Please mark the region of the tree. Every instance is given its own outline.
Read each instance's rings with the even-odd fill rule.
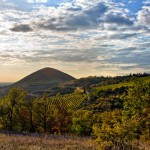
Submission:
[[[41,98],[35,101],[35,109],[37,121],[38,126],[38,130],[41,132],[46,132],[51,131],[51,126],[53,118],[52,113],[50,106],[50,97],[49,99],[48,95],[44,94]]]
[[[51,107],[53,112],[52,111],[54,118],[54,123],[53,130],[54,130],[60,134],[67,133],[65,132],[69,131],[71,122],[71,109],[69,109],[67,103],[65,99],[61,98],[61,96],[57,96],[57,97],[53,103]]]
[[[36,121],[35,116],[35,97],[29,95],[27,96],[26,97],[22,103],[22,104],[21,108],[25,111],[24,118],[25,119],[26,117],[26,123],[28,126],[28,131],[31,132],[35,132],[35,121],[36,123],[35,119]]]
[[[7,123],[8,121],[8,129],[10,130],[14,129],[12,128],[16,125],[15,118],[16,120],[15,116],[15,112],[18,105],[23,101],[27,94],[23,89],[19,88],[12,88],[8,93],[4,99],[5,99],[5,103],[7,111],[7,115],[6,115],[8,118]]]
[[[91,111],[83,110],[79,110],[75,112],[72,117],[72,126],[71,128],[73,133],[79,136],[85,136],[89,135],[87,136],[91,135],[92,131],[93,119],[92,121],[93,112]]]
[[[149,123],[150,118],[149,113],[150,115],[150,83],[142,82],[144,81],[139,81],[137,80],[134,84],[134,86],[129,89],[128,94],[128,95],[124,97],[124,102],[123,117],[123,121],[124,123],[129,122],[129,123],[134,121],[135,123],[130,125],[130,129],[132,129],[132,136],[135,138],[140,138],[140,136],[145,132],[150,138],[150,121]]]
[[[110,149],[108,148],[115,149],[134,149],[134,148],[131,143],[132,142],[141,138],[143,138],[147,140],[149,140],[150,134],[150,124],[149,119],[150,119],[149,115],[150,109],[150,84],[148,83],[143,82],[139,81],[136,81],[134,85],[128,89],[128,93],[122,97],[123,101],[123,109],[119,110],[114,110],[109,112],[105,111],[101,114],[101,123],[97,124],[94,124],[93,129],[94,135],[96,136],[97,140],[97,141],[101,143],[101,149]]]

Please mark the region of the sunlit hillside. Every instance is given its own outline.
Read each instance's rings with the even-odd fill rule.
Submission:
[[[148,150],[150,137],[149,129],[150,125],[149,119],[150,108],[149,104],[150,98],[150,74],[133,74],[135,75],[112,77],[90,77],[72,81],[61,85],[68,93],[62,93],[62,89],[57,88],[57,94],[52,96],[48,94],[49,90],[40,96],[37,96],[29,94],[24,89],[15,87],[9,90],[0,100],[0,130],[6,134],[0,134],[1,144],[2,150],[8,149],[8,144],[12,149],[15,147],[19,149],[21,148],[34,149],[36,148],[41,149],[46,149],[45,141],[50,150],[54,146],[54,150],[58,148],[61,149],[100,149],[105,150],[109,149],[111,150],[115,149],[122,150],[122,148],[126,150],[138,149],[141,150]],[[29,136],[27,141],[27,135],[31,133],[37,133],[45,136],[43,137],[52,135],[58,137],[55,139],[47,139]],[[81,144],[80,139],[76,141],[70,137],[64,139],[60,139],[65,135],[67,135],[78,137],[85,137],[81,140],[86,141]],[[16,135],[11,135],[9,138],[8,132],[20,133],[21,138]],[[69,86],[73,87],[73,92],[67,90]],[[90,143],[86,139],[86,137],[90,138]],[[30,140],[34,142],[31,145]],[[38,141],[41,141],[40,145]]]

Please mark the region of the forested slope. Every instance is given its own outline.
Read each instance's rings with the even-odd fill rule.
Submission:
[[[74,93],[67,94],[63,94],[59,93],[55,96],[51,96],[44,94],[40,97],[34,97],[30,95],[22,89],[16,88],[11,89],[5,96],[1,98],[0,103],[0,127],[2,130],[6,130],[24,132],[35,132],[55,134],[68,134],[80,136],[92,136],[99,145],[100,149],[106,149],[111,148],[120,149],[124,146],[124,149],[138,149],[140,143],[148,147],[149,142],[150,138],[150,91],[150,76],[135,76],[129,79],[124,79],[122,80],[118,79],[114,81],[114,78],[108,80],[109,82],[105,81],[96,83],[92,83],[95,82],[94,77],[91,85],[85,86],[75,89]]]

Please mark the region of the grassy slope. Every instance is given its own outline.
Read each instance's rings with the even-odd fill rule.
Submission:
[[[0,150],[95,150],[97,149],[93,142],[89,139],[85,138],[70,137],[56,136],[46,137],[48,136],[42,137],[30,136],[12,135],[0,134]]]
[[[114,90],[114,89],[123,87],[132,86],[133,85],[133,81],[129,82],[125,82],[117,84],[113,84],[104,86],[96,87],[95,89],[99,91],[100,90],[106,90],[110,89]],[[150,82],[150,76],[146,77],[143,77],[137,79],[142,80],[145,82]]]

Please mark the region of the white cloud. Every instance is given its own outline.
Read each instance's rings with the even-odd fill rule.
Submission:
[[[130,11],[121,3],[116,3],[111,0],[76,0],[62,3],[56,7],[48,6],[44,5],[47,1],[37,1],[33,0],[29,2],[22,0],[28,5],[32,6],[32,10],[25,10],[21,8],[9,7],[0,10],[0,22],[1,20],[0,29],[0,63],[4,65],[15,65],[36,66],[41,67],[45,65],[58,68],[65,69],[73,71],[73,67],[75,76],[80,73],[80,78],[83,74],[82,71],[85,71],[84,75],[93,75],[97,74],[99,70],[102,70],[103,75],[114,75],[120,72],[123,73],[130,71],[136,71],[136,69],[142,70],[147,69],[150,63],[149,58],[149,35],[147,31],[149,24],[149,14],[150,10],[147,6],[143,6],[142,10],[140,10],[134,20],[130,14]],[[91,70],[90,74],[87,73]],[[43,2],[43,4],[39,4]]]
[[[143,5],[142,10],[139,11],[137,15],[137,18],[139,22],[141,25],[145,25],[150,26],[150,7],[146,6],[144,6]]]
[[[47,0],[27,0],[28,3],[47,3],[49,1]]]
[[[148,5],[150,5],[150,0],[147,0],[143,1],[143,4]]]

